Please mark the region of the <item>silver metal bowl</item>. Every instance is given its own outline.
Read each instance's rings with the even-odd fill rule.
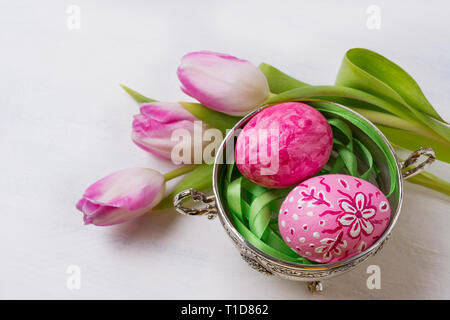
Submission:
[[[228,143],[234,143],[235,131],[242,128],[261,108],[247,115],[228,132],[217,153],[214,164],[212,180],[214,195],[207,195],[195,189],[188,189],[177,194],[174,199],[174,205],[178,213],[192,215],[201,215],[205,214],[211,219],[218,215],[221,223],[227,234],[240,252],[243,259],[253,268],[265,274],[279,276],[286,279],[308,282],[308,288],[312,293],[323,290],[321,280],[344,273],[354,268],[370,257],[379,252],[385,244],[389,237],[399,216],[402,204],[403,180],[418,173],[435,160],[434,151],[430,148],[423,148],[413,153],[403,162],[399,162],[397,157],[391,145],[382,133],[368,120],[354,111],[342,105],[332,104],[360,117],[374,128],[382,138],[397,162],[396,178],[399,186],[398,191],[393,193],[388,199],[390,203],[391,211],[390,223],[381,237],[370,247],[359,254],[339,262],[322,264],[299,264],[280,260],[261,251],[248,242],[237,230],[233,224],[230,212],[223,197],[222,178],[226,170],[226,165],[223,160],[227,153],[226,150]],[[352,128],[354,136],[363,141],[371,151],[375,162],[380,170],[377,182],[379,188],[387,195],[390,185],[390,177],[385,160],[375,143],[362,131],[355,127]],[[183,206],[182,201],[190,197],[200,205],[189,208]],[[401,172],[417,161],[421,155],[426,155],[427,159],[412,169],[405,172]]]

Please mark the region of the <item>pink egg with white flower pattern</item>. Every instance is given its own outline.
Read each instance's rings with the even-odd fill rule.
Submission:
[[[380,238],[388,226],[390,218],[390,207],[387,198],[376,186],[360,178],[339,174],[330,174],[311,178],[301,183],[290,192],[282,204],[278,216],[279,228],[282,238],[298,254],[312,261],[323,263],[335,262],[347,259],[369,248],[374,242]]]

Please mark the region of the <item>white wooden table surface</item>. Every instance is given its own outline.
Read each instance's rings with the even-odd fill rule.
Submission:
[[[123,83],[159,100],[172,101],[187,99],[180,91],[175,71],[182,55],[186,52],[203,49],[229,53],[258,63],[265,61],[309,83],[332,84],[345,51],[353,47],[365,47],[379,52],[401,65],[418,81],[430,101],[445,119],[450,120],[450,55],[448,1],[281,1],[275,6],[272,1],[42,1],[12,1],[0,0],[0,200],[1,212],[0,235],[0,298],[56,298],[67,299],[116,298],[135,299],[156,298],[285,299],[450,298],[450,198],[416,185],[406,184],[403,210],[392,237],[383,251],[352,272],[325,282],[325,292],[311,297],[304,284],[262,275],[252,270],[243,262],[217,220],[180,216],[169,210],[148,215],[132,223],[106,228],[82,225],[82,215],[75,208],[75,203],[89,184],[111,172],[127,167],[150,166],[165,172],[172,168],[171,164],[149,156],[130,141],[131,116],[138,112],[138,107],[118,86]],[[368,290],[366,268],[373,263],[381,268],[381,289]],[[81,289],[70,290],[67,286],[68,266],[78,266],[81,272]],[[374,5],[380,10],[380,29],[367,28],[368,8]],[[439,163],[430,170],[450,180],[449,166]],[[80,9],[80,29],[74,29],[73,13]]]

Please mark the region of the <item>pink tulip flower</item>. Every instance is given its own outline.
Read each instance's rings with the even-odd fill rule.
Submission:
[[[181,88],[183,92],[192,97],[211,109],[235,116],[243,116],[257,107],[265,100],[267,99],[270,93],[268,83],[266,77],[258,68],[248,61],[244,60],[225,54],[206,51],[199,51],[190,53],[184,56],[177,71],[178,77],[182,85]]]
[[[81,200],[79,200],[76,206],[84,215],[84,220],[85,224],[93,224],[99,226],[106,226],[119,224],[138,217],[144,214],[159,203],[164,195],[165,187],[165,179],[163,175],[155,170],[143,168],[130,168],[113,173],[98,181],[91,185],[85,192]]]
[[[194,154],[193,148],[202,148],[203,141],[196,141],[193,139],[194,135],[194,122],[198,120],[178,103],[158,102],[142,104],[140,108],[140,114],[134,116],[132,127],[132,139],[134,143],[143,149],[153,154],[162,158],[170,159],[172,150],[180,141],[175,140],[171,140],[172,133],[177,129],[186,129],[192,137],[190,145],[185,148],[191,148],[191,154]],[[211,128],[202,122],[201,129],[203,130]]]

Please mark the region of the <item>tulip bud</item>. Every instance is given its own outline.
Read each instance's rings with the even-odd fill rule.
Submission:
[[[170,159],[172,150],[177,144],[179,148],[179,142],[171,139],[173,132],[178,129],[184,129],[191,135],[192,139],[187,139],[181,142],[190,143],[186,146],[182,146],[183,151],[187,148],[192,150],[190,154],[194,154],[193,148],[202,148],[203,143],[200,136],[200,141],[194,140],[194,130],[196,118],[178,103],[156,102],[150,103],[142,104],[140,108],[140,114],[134,116],[132,127],[132,139],[134,143],[143,149],[160,157]],[[201,130],[211,128],[203,123],[200,127]]]
[[[98,181],[91,185],[85,192],[81,200],[79,200],[76,206],[84,215],[84,220],[85,224],[93,224],[99,226],[106,226],[119,224],[138,217],[144,214],[159,203],[164,195],[165,187],[165,181],[164,176],[155,170],[143,168],[129,168],[113,173]]]
[[[177,71],[178,77],[182,85],[181,88],[183,92],[192,97],[211,109],[231,115],[236,116],[243,116],[257,107],[265,101],[269,97],[270,92],[267,80],[263,73],[255,66],[248,61],[224,54],[206,51],[199,51],[190,53],[184,56]]]

